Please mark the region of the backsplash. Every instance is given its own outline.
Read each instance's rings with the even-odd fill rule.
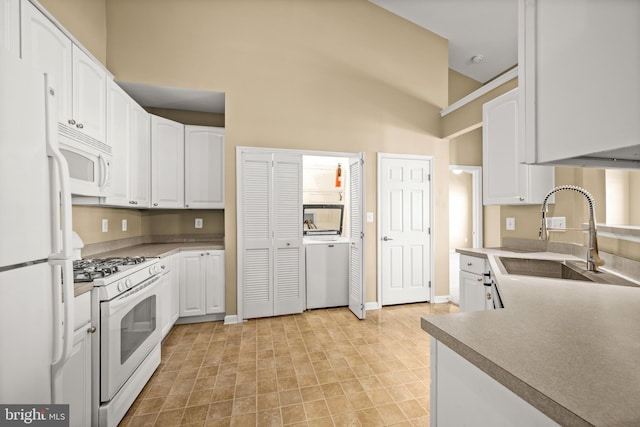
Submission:
[[[153,236],[200,235],[224,235],[224,210],[139,210],[83,206],[73,206],[73,229],[81,238],[86,245],[124,239],[130,239]],[[107,232],[102,231],[102,219],[107,219],[108,227]],[[195,218],[202,219],[202,228],[195,228]],[[123,220],[126,220],[126,231],[123,231]]]

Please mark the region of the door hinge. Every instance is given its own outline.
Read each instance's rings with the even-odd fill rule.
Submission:
[[[432,283],[430,280],[428,283],[428,287],[431,288],[432,284]]]
[[[431,235],[431,229],[432,228],[428,227],[428,234]]]
[[[362,230],[360,233],[360,238],[363,239],[364,237],[364,233]]]
[[[364,165],[364,159],[361,158],[360,160],[360,164],[363,165]]]
[[[427,175],[428,181],[431,181],[431,174],[429,174]]]
[[[364,304],[361,304],[360,306],[361,310],[364,310],[365,308]]]

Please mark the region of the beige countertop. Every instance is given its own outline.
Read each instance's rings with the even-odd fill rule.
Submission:
[[[89,258],[121,257],[132,256],[157,257],[166,257],[185,250],[224,250],[224,245],[222,241],[218,240],[214,241],[188,242],[162,243],[157,243],[139,244],[115,250],[94,254]],[[75,283],[75,297],[91,290],[93,286],[91,282],[87,283]]]
[[[462,313],[421,318],[422,329],[455,351],[561,425],[640,426],[640,407],[637,403],[640,392],[640,288],[634,287],[505,274],[501,271],[497,258],[501,256],[564,260],[580,260],[574,256],[548,252],[529,252],[494,249],[464,249],[460,253],[487,258],[504,305],[503,309],[487,311]]]

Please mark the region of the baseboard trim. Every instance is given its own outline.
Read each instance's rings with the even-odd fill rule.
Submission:
[[[435,296],[433,303],[437,304],[442,303],[449,303],[451,300],[450,295],[443,295],[439,296]]]
[[[226,315],[224,319],[224,325],[235,324],[239,323],[238,320],[238,316],[236,315]]]
[[[374,310],[380,309],[381,308],[378,302],[376,301],[372,302],[369,302],[365,303],[365,311]]]

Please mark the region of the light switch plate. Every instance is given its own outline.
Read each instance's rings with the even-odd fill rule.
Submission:
[[[199,229],[203,228],[203,219],[201,218],[196,218],[195,221],[195,228]]]
[[[127,221],[127,219],[122,219],[122,231],[127,231],[128,226]]]
[[[102,232],[104,233],[108,232],[108,219],[102,219],[102,226],[101,224]]]
[[[374,216],[373,212],[367,212],[367,214],[366,219],[368,223],[372,223],[374,220]]]
[[[506,218],[506,230],[510,231],[514,231],[515,229],[515,218]]]

